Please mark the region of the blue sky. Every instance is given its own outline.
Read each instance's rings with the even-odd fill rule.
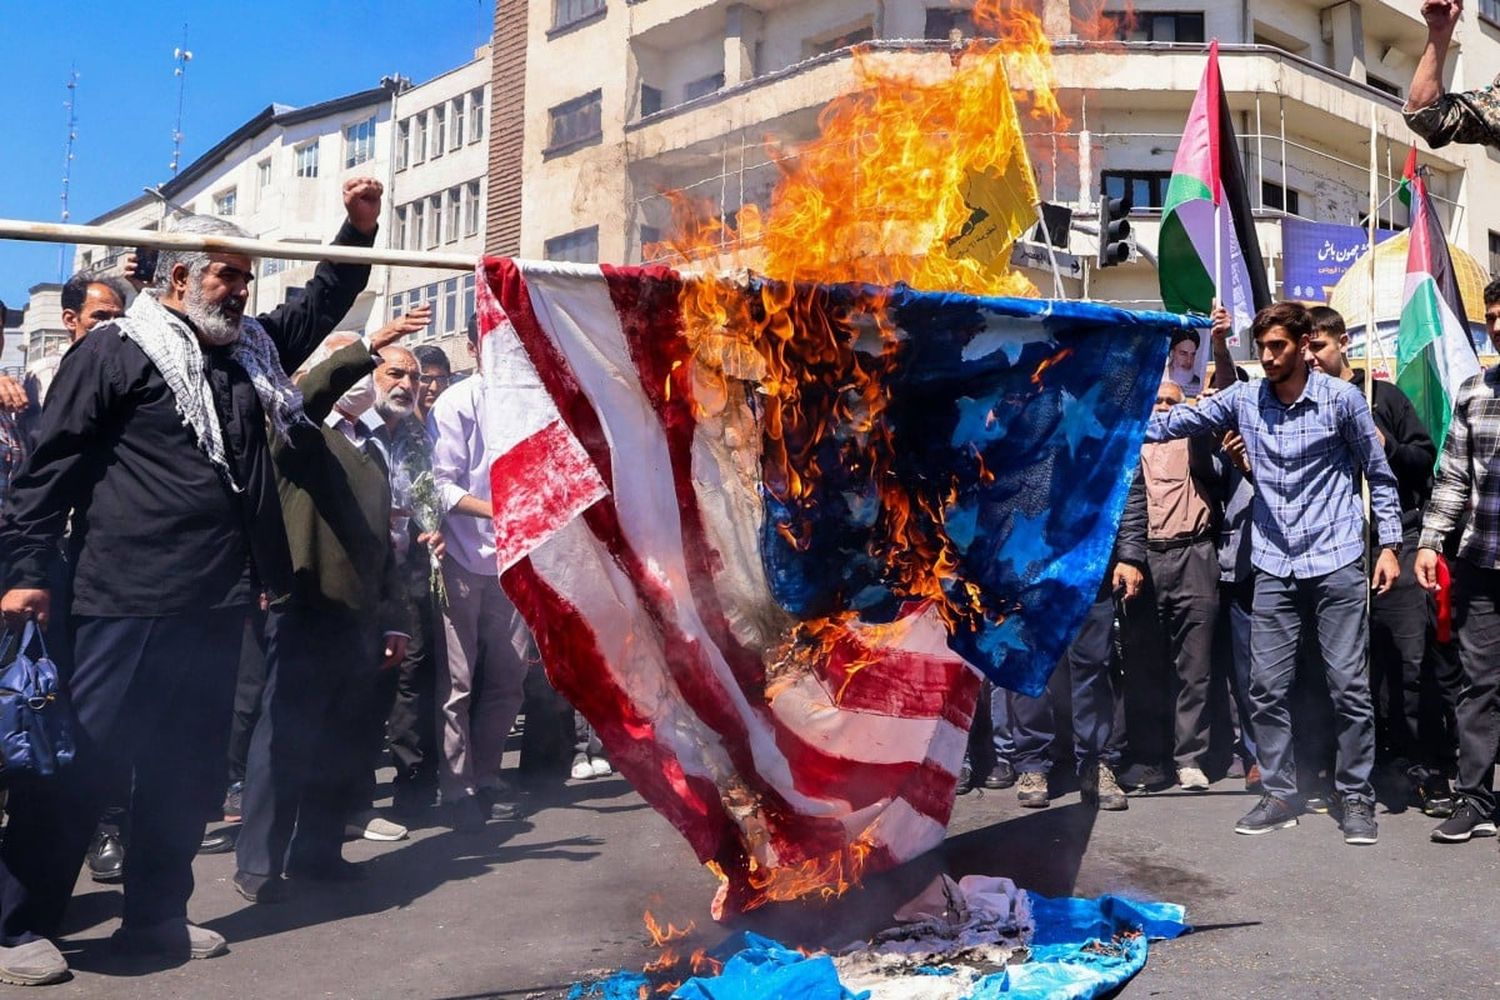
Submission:
[[[271,102],[302,106],[375,86],[384,74],[401,74],[419,83],[472,57],[473,49],[487,40],[493,17],[493,0],[373,0],[341,3],[328,0],[267,0],[226,4],[164,2],[108,3],[97,0],[0,0],[0,41],[6,85],[0,92],[0,114],[5,144],[0,185],[0,217],[58,221],[66,127],[66,83],[71,65],[80,72],[70,206],[72,221],[85,222],[140,193],[143,186],[168,180],[177,95],[172,50],[181,44],[184,22],[193,59],[188,70],[184,123],[184,165]],[[24,305],[30,285],[59,279],[57,247],[0,240],[0,299],[13,309]]]

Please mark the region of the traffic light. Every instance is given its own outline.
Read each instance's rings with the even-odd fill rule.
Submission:
[[[1128,261],[1130,252],[1128,240],[1131,229],[1128,217],[1132,207],[1128,190],[1123,197],[1111,198],[1107,191],[1101,191],[1100,205],[1098,265],[1103,269]]]

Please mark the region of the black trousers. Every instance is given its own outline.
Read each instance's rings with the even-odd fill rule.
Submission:
[[[1500,571],[1480,568],[1459,557],[1451,562],[1454,586],[1453,619],[1458,638],[1463,677],[1457,707],[1459,754],[1456,788],[1487,817],[1496,810],[1496,800],[1493,790],[1493,769],[1500,750],[1500,657],[1495,653],[1500,646]]]
[[[124,925],[142,927],[184,917],[193,886],[192,863],[208,820],[222,803],[225,753],[241,633],[247,607],[151,618],[74,618],[73,662],[67,681],[78,723],[76,760],[50,781],[16,781],[11,788],[10,823],[0,850],[0,943],[8,947],[56,935],[99,815],[110,802],[128,801],[131,844],[124,875]]]
[[[300,608],[271,609],[267,626],[267,677],[261,712],[251,739],[243,797],[244,822],[237,841],[238,869],[259,876],[280,875],[289,864],[317,867],[339,860],[345,821],[365,787],[368,764],[367,723],[379,665],[379,630],[352,616]]]
[[[1156,597],[1157,616],[1166,643],[1174,695],[1174,762],[1177,768],[1204,767],[1209,748],[1211,728],[1210,700],[1213,644],[1219,589],[1219,565],[1217,551],[1211,538],[1164,551],[1148,550],[1147,558]]]
[[[266,613],[257,609],[249,615],[242,639],[234,702],[228,754],[228,775],[230,784],[244,781],[251,737],[260,712],[263,692],[267,678],[266,655]]]
[[[1417,765],[1433,770],[1448,771],[1456,754],[1456,741],[1451,722],[1457,684],[1441,657],[1428,657],[1429,640],[1434,628],[1433,600],[1416,581],[1413,568],[1419,539],[1413,534],[1406,539],[1401,556],[1401,576],[1388,593],[1371,597],[1371,670],[1377,717],[1377,748],[1381,759],[1406,767]]]
[[[435,786],[441,749],[437,742],[436,671],[440,663],[446,671],[446,662],[443,633],[431,589],[413,600],[415,615],[407,653],[389,681],[395,687],[389,698],[380,703],[389,707],[384,726],[398,782],[410,782],[424,786]]]

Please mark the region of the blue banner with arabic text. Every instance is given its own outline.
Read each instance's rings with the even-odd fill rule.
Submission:
[[[1282,223],[1283,269],[1283,297],[1304,302],[1326,302],[1332,289],[1368,248],[1368,231],[1360,226],[1332,223],[1321,223],[1295,218],[1284,218]],[[1381,242],[1395,235],[1393,230],[1376,229],[1376,242]]]

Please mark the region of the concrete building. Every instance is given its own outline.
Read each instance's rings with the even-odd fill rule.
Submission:
[[[303,108],[270,105],[167,181],[89,223],[154,230],[175,210],[224,216],[259,238],[316,244],[330,241],[344,219],[342,184],[352,176],[374,176],[386,189],[380,246],[481,253],[484,247],[490,53],[485,45],[465,64],[415,87],[399,76],[382,80],[377,87]],[[473,307],[473,277],[434,269],[374,267],[369,284],[339,328],[367,333],[418,302],[434,304],[433,326],[411,343],[439,343],[460,372],[472,368],[464,344],[465,321]],[[299,292],[317,266],[311,262],[262,259],[251,291],[253,312],[268,311]],[[127,248],[78,247],[75,268],[116,274]]]
[[[763,140],[767,134],[796,143],[816,135],[816,112],[831,98],[856,86],[850,45],[866,42],[913,66],[945,60],[951,32],[975,32],[966,4],[933,0],[650,0],[497,0],[492,135],[509,128],[512,142],[491,155],[489,250],[544,258],[635,262],[668,223],[663,188],[720,198],[726,216],[748,201],[764,205],[778,174]],[[1399,112],[1426,35],[1414,0],[1248,0],[1233,4],[1188,0],[1135,0],[1131,17],[1097,14],[1092,0],[1035,0],[1055,48],[1056,86],[1070,125],[1030,121],[1031,149],[1045,200],[1072,207],[1075,221],[1095,221],[1101,189],[1134,194],[1133,225],[1140,248],[1155,251],[1167,176],[1205,63],[1203,41],[1216,36],[1262,245],[1277,294],[1282,270],[1281,222],[1288,215],[1339,223],[1360,223],[1367,211],[1372,117],[1382,200],[1394,192],[1412,138]],[[1500,202],[1478,195],[1500,183],[1495,155],[1477,147],[1450,147],[1436,153],[1420,149],[1449,239],[1494,269],[1500,254]],[[1065,292],[1140,308],[1159,307],[1156,275],[1147,253],[1109,270],[1095,267],[1096,240],[1075,231],[1068,249],[1086,260],[1082,277],[1064,280]],[[1500,61],[1500,1],[1468,5],[1448,76],[1454,90],[1489,84]],[[1391,199],[1379,217],[1397,229],[1408,221],[1405,207]],[[1051,277],[1038,272],[1037,285],[1051,293]]]
[[[41,359],[63,353],[70,344],[70,336],[62,322],[61,296],[62,285],[54,282],[45,282],[30,287],[28,303],[14,331],[8,326],[6,330],[6,354],[10,357],[12,336],[19,344],[23,352],[23,364],[29,368]]]

